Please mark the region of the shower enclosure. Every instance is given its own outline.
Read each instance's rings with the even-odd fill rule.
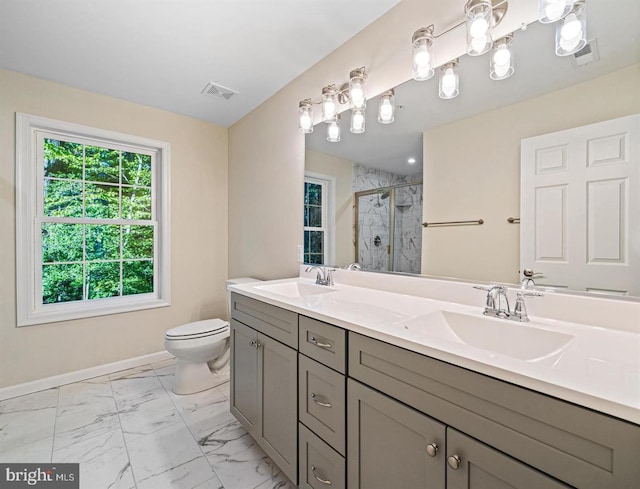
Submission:
[[[421,269],[422,203],[422,182],[399,185],[363,191],[355,193],[355,228],[356,260],[365,270],[391,271],[420,274]]]

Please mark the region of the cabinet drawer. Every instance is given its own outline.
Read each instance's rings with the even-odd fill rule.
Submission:
[[[299,351],[323,364],[328,366],[342,373],[346,372],[346,331],[341,328],[313,319],[304,316],[300,316],[299,323]]]
[[[640,465],[630,454],[637,453],[640,442],[640,426],[589,410],[561,400],[520,387],[358,334],[349,333],[349,375],[365,383],[534,467],[570,485],[584,489],[626,489],[640,486]]]
[[[344,456],[345,454],[345,417],[346,391],[345,377],[329,368],[299,353],[298,371],[299,375],[299,419],[308,427]]]
[[[231,317],[255,329],[260,332],[277,340],[297,350],[298,342],[298,314],[251,298],[240,295],[236,293],[232,293],[231,298]]]
[[[299,424],[299,487],[302,489],[323,489],[330,487],[333,489],[345,489],[345,459],[339,454],[302,424]]]

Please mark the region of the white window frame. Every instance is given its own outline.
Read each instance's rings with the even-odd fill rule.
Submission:
[[[325,225],[321,228],[304,226],[304,231],[324,231],[324,241],[323,245],[324,255],[323,264],[327,266],[331,266],[335,265],[335,201],[336,177],[329,175],[313,172],[305,172],[304,177],[304,182],[306,182],[322,185],[323,189],[322,212],[322,221]]]
[[[16,261],[17,327],[169,306],[171,294],[170,253],[170,143],[22,113],[16,113]],[[42,141],[42,133],[47,133],[47,137],[54,135],[98,146],[113,147],[124,144],[128,150],[136,149],[141,153],[155,155],[152,167],[152,218],[156,227],[154,246],[154,293],[142,294],[50,304],[42,304],[42,258],[39,208],[42,208],[41,182],[43,175],[42,152],[37,143]],[[102,222],[98,219],[94,219],[95,225]],[[128,224],[137,224],[133,220]]]

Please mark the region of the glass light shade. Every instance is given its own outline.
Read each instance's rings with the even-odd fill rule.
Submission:
[[[298,128],[300,132],[307,133],[313,133],[313,111],[312,104],[310,100],[306,100],[301,102],[300,101],[298,114],[299,116]]]
[[[359,69],[360,70],[355,70],[350,73],[349,89],[350,109],[364,109],[366,106],[366,92],[365,94],[366,76],[364,71]]]
[[[339,124],[340,120],[339,116],[335,116],[337,117],[327,126],[327,141],[332,142],[339,142],[341,133]]]
[[[573,9],[562,21],[557,23],[556,28],[556,42],[555,51],[558,56],[567,56],[575,53],[581,50],[586,44],[586,21],[585,4],[580,2],[575,5]]]
[[[439,96],[443,99],[451,99],[456,97],[459,93],[459,77],[456,71],[457,63],[446,63],[441,69],[441,73],[439,81]]]
[[[338,101],[337,92],[334,86],[331,85],[323,88],[322,93],[322,118],[323,122],[329,123],[335,120],[337,114],[338,106]]]
[[[467,54],[474,56],[481,55],[488,51],[492,45],[491,39],[492,17],[492,5],[490,1],[478,0],[474,0],[467,3],[465,7],[466,19],[467,45]]]
[[[494,45],[490,60],[490,78],[494,80],[502,80],[510,77],[514,72],[514,59],[511,47],[511,37],[506,37],[495,42]]]
[[[380,99],[378,113],[378,122],[384,124],[389,124],[394,122],[395,105],[394,104],[394,92],[391,90],[382,94]]]
[[[575,0],[538,0],[538,20],[542,23],[553,23],[563,18],[572,10]]]
[[[351,119],[350,132],[356,134],[365,133],[365,114],[364,110],[358,109],[352,109]]]
[[[413,40],[413,67],[412,72],[413,79],[420,81],[428,80],[435,74],[432,66],[433,62],[433,54],[432,50],[433,42],[432,37],[430,33],[432,29],[421,29],[414,33]]]

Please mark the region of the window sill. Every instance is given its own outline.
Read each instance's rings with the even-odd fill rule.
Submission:
[[[24,317],[18,317],[17,326],[19,327],[50,323],[110,315],[145,310],[170,306],[170,301],[162,298],[149,298],[137,297],[134,299],[97,299],[95,304],[89,304],[81,301],[74,303],[44,305],[37,310],[31,311]]]

